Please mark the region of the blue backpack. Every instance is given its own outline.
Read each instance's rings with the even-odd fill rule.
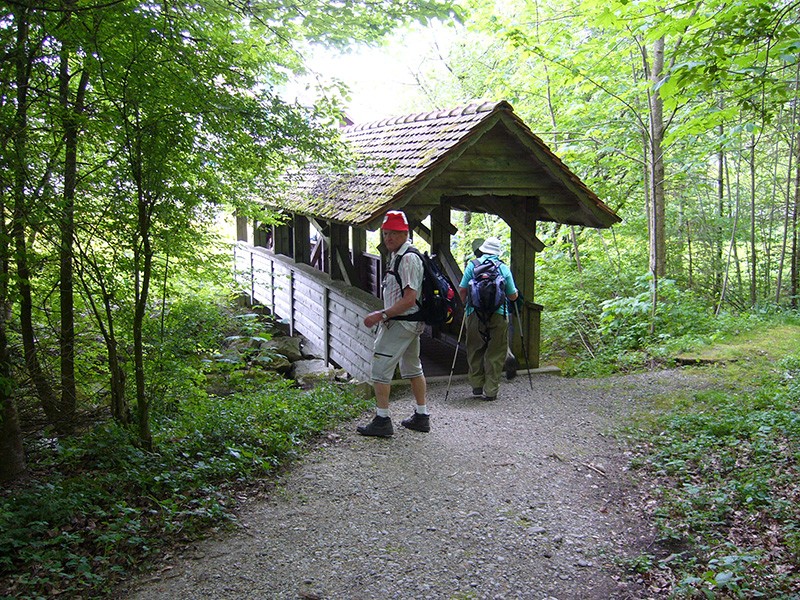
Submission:
[[[500,263],[489,258],[473,260],[473,276],[469,283],[468,292],[469,301],[479,319],[485,324],[497,310],[506,303],[505,280],[499,267]]]

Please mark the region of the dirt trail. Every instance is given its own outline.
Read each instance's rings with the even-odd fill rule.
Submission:
[[[283,476],[270,499],[245,504],[238,532],[197,543],[179,556],[166,557],[156,572],[130,585],[128,598],[141,600],[158,598],[361,599],[619,599],[648,597],[633,581],[628,581],[619,566],[626,557],[634,557],[652,542],[651,526],[630,503],[638,494],[628,468],[629,454],[612,432],[649,397],[675,390],[703,387],[695,377],[678,370],[594,380],[534,375],[532,392],[525,374],[502,384],[497,402],[471,398],[465,382],[455,382],[445,403],[446,383],[429,384],[432,430],[428,435],[403,429],[398,422],[411,411],[410,389],[401,386],[392,392],[392,414],[397,430],[393,439],[364,438],[355,434],[355,422],[345,424]]]

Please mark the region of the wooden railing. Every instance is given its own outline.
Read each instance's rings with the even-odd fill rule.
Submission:
[[[285,321],[293,335],[296,331],[307,340],[309,352],[344,369],[359,381],[369,380],[374,342],[374,332],[363,325],[363,319],[369,312],[382,308],[382,301],[370,293],[336,280],[309,265],[298,263],[287,256],[239,241],[234,247],[235,266],[237,281],[245,286],[251,299],[269,308],[272,313]],[[540,305],[526,302],[522,319],[526,326],[521,337],[519,331],[519,322],[515,320],[513,349],[521,363],[527,352],[528,363],[531,368],[539,368]],[[455,321],[440,331],[433,332],[427,327],[425,335],[450,346],[456,346],[460,331],[461,318],[460,313]],[[379,275],[380,263],[378,256],[368,264],[375,272],[372,277]],[[422,357],[424,367],[427,360]]]
[[[364,381],[369,378],[374,337],[374,332],[363,325],[363,319],[368,313],[381,307],[381,301],[373,295],[339,281],[332,280],[330,276],[308,265],[296,263],[291,258],[239,241],[234,247],[234,261],[237,281],[247,287],[251,299],[267,307],[287,323],[292,333],[298,332],[307,340],[311,353],[344,369],[357,379]]]

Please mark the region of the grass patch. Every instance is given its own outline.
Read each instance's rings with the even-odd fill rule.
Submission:
[[[710,361],[729,362],[747,361],[759,363],[777,360],[795,353],[800,345],[800,326],[788,324],[779,325],[726,335],[707,344],[693,348],[692,351],[679,353],[676,358],[688,359],[698,359]]]

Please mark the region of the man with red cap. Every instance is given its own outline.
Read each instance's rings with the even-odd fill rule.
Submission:
[[[381,228],[383,242],[390,254],[382,285],[384,310],[369,313],[364,319],[364,325],[369,328],[379,326],[375,342],[371,376],[376,399],[376,414],[371,422],[357,428],[357,432],[365,436],[388,437],[395,433],[389,413],[389,400],[392,378],[399,363],[401,377],[410,380],[412,392],[416,402],[415,412],[401,423],[406,428],[424,432],[431,431],[426,400],[426,382],[420,360],[420,336],[424,328],[423,321],[405,320],[391,320],[395,317],[412,314],[418,310],[417,300],[421,295],[424,270],[422,259],[416,254],[408,251],[412,246],[409,240],[409,226],[405,214],[400,211],[389,211],[385,216]]]

